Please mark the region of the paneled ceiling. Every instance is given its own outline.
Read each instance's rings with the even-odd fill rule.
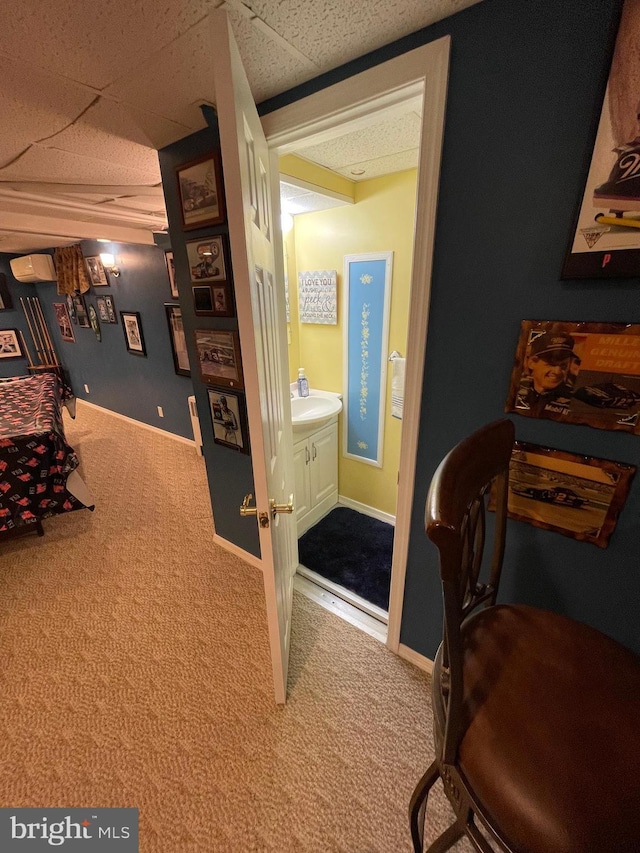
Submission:
[[[210,59],[208,12],[222,6],[228,13],[257,103],[471,5],[480,0],[248,0],[103,0],[98,5],[81,0],[4,0],[0,5],[3,51],[0,60],[0,252],[26,252],[94,237],[142,243],[153,243],[152,232],[167,225],[156,150],[205,126],[199,104],[216,102]],[[301,149],[299,155],[355,180],[415,166],[420,117],[412,106],[403,115],[383,121],[378,127]]]

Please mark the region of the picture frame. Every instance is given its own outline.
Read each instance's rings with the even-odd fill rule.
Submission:
[[[549,419],[566,423],[585,424],[599,429],[618,430],[640,435],[640,324],[539,321],[524,320],[521,325],[505,410],[528,417]]]
[[[21,345],[18,329],[13,328],[11,329],[4,329],[0,330],[0,359],[6,359],[23,358],[24,356]]]
[[[112,295],[107,294],[103,297],[106,305],[108,317],[108,322],[112,324],[117,324],[117,318],[115,306],[114,299]]]
[[[90,322],[83,294],[75,293],[72,297],[73,304],[78,326],[84,328],[90,328]]]
[[[5,273],[0,273],[0,311],[11,310],[13,309],[13,302],[7,283]]]
[[[207,388],[215,443],[227,447],[244,454],[250,454],[245,395],[241,393],[224,388]]]
[[[77,320],[75,304],[73,298],[71,294],[66,294],[66,302],[69,315],[71,320],[73,324],[77,325]]]
[[[618,32],[588,173],[561,273],[562,279],[624,277],[637,278],[640,265],[640,178],[637,169],[637,162],[640,155],[640,115],[638,109],[639,94],[636,77],[637,56],[640,49],[640,3],[636,0],[624,0]]]
[[[226,285],[198,285],[192,287],[194,310],[195,314],[201,316],[212,316],[227,317],[234,316],[234,311],[232,298],[230,288]]]
[[[198,285],[208,283],[225,284],[228,278],[227,273],[229,266],[227,241],[224,235],[215,235],[196,240],[186,241],[186,246],[189,265],[190,280],[193,284]]]
[[[166,263],[169,280],[171,297],[175,299],[179,299],[179,294],[176,280],[174,254],[173,251],[165,251],[165,263]]]
[[[120,311],[126,346],[129,353],[146,357],[146,350],[141,322],[140,312],[124,311]]]
[[[190,365],[182,317],[181,309],[179,305],[175,304],[165,303],[165,310],[168,324],[175,374],[185,376],[191,376]]]
[[[97,296],[96,299],[96,305],[100,322],[105,323],[110,323],[109,315],[106,302],[104,296]]]
[[[85,257],[85,263],[91,284],[93,287],[104,286],[109,286],[109,282],[103,265],[99,255]]]
[[[526,522],[540,528],[557,532],[574,539],[589,542],[601,548],[606,548],[617,523],[619,514],[625,504],[636,466],[516,441],[513,448],[509,471],[508,514],[513,519]]]
[[[198,368],[202,381],[240,390],[244,389],[239,336],[237,331],[198,329],[194,331],[198,360]]]
[[[225,218],[225,206],[222,169],[220,153],[217,149],[201,157],[179,166],[176,170],[183,230],[188,230],[223,223]]]
[[[67,303],[57,303],[53,302],[53,307],[62,340],[68,342],[75,343],[75,336],[68,309]]]

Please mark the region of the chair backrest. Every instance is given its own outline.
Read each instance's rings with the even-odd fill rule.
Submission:
[[[508,487],[508,472],[515,431],[511,421],[504,419],[485,426],[456,445],[441,462],[433,477],[427,498],[425,520],[427,535],[438,548],[444,607],[442,662],[439,672],[441,682],[438,686],[444,707],[445,725],[442,761],[450,764],[454,762],[466,725],[463,713],[463,686],[462,675],[463,653],[460,629],[463,622],[476,608],[495,604],[501,573],[505,542]],[[495,511],[492,548],[487,540],[486,504],[490,494]],[[480,580],[481,574],[488,577],[485,583]]]

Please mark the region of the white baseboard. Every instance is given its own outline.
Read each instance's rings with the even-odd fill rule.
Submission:
[[[194,440],[190,439],[131,418],[80,398],[76,398],[77,404],[81,406],[87,406],[139,427],[152,431],[163,436],[189,445],[195,448],[196,444]]]
[[[424,656],[405,645],[401,643],[398,647],[398,656],[411,663],[420,669],[432,675],[434,664],[432,660]]]
[[[374,508],[367,505],[340,495],[338,495],[338,503],[343,506],[350,508],[361,513],[377,519],[395,526],[395,516]]]
[[[243,549],[216,533],[214,533],[214,542],[224,549],[237,556],[257,569],[262,573],[263,571],[262,562],[259,558]]]

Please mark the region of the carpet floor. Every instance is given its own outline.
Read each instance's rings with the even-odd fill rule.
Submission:
[[[323,577],[353,592],[384,610],[388,610],[394,530],[392,525],[345,507],[336,507],[299,539],[299,562]]]
[[[77,421],[66,420],[67,437],[80,456],[82,475],[95,497],[96,512],[79,511],[44,521],[45,535],[0,543],[0,807],[138,807],[141,853],[405,853],[411,850],[407,813],[411,791],[433,756],[429,676],[395,655],[383,645],[302,596],[295,594],[287,705],[279,708],[274,699],[262,573],[215,542],[204,461],[191,447],[79,404]],[[429,839],[451,822],[452,811],[439,785],[429,809]]]

